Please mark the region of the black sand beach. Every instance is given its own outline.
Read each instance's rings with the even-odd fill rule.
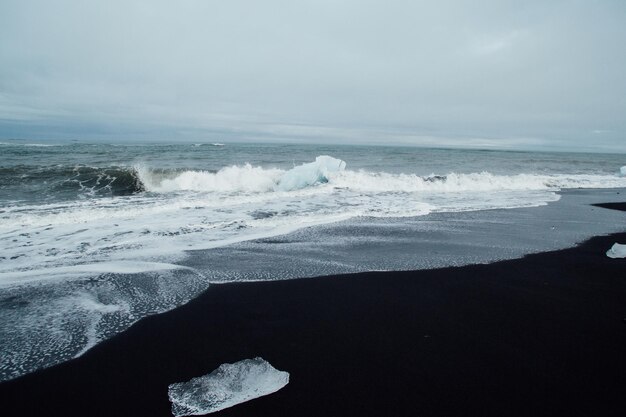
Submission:
[[[626,243],[626,233],[594,238],[574,248],[489,264],[409,272],[379,272],[286,281],[212,285],[202,296],[171,312],[141,320],[130,329],[101,344],[78,359],[0,385],[2,416],[171,416],[167,385],[208,373],[223,363],[261,356],[278,369],[290,372],[290,383],[279,392],[217,413],[226,416],[626,416],[626,259],[609,259],[604,255],[614,242]]]
[[[612,202],[610,203],[606,203],[592,204],[595,206],[610,209],[618,210],[622,211],[626,211],[626,202]]]

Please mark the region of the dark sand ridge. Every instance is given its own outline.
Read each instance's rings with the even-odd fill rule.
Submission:
[[[594,206],[611,209],[623,211],[626,211],[626,202],[616,202],[612,203],[605,203],[593,204]]]
[[[300,280],[213,285],[201,296],[176,310],[143,320],[75,360],[0,385],[0,403],[6,416],[171,416],[167,393],[168,384],[208,373],[223,363],[261,356],[277,368],[291,373],[291,382],[280,392],[219,412],[223,416],[626,416],[626,259],[608,259],[604,253],[615,241],[626,243],[626,233],[594,238],[576,247],[492,264],[407,272],[378,272]]]

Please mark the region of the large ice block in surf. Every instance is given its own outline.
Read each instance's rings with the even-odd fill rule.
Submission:
[[[172,413],[176,416],[202,415],[222,410],[253,399],[273,393],[286,386],[289,381],[289,373],[277,370],[262,358],[258,357],[253,359],[247,359],[231,364],[223,364],[209,374],[192,379],[187,382],[170,384],[168,391],[168,395],[172,405]]]
[[[622,166],[620,169],[620,175],[626,177],[626,166]]]
[[[606,253],[607,256],[611,258],[626,258],[626,244],[623,244],[615,243]]]
[[[328,182],[328,178],[330,174],[345,170],[346,163],[339,159],[333,158],[329,156],[322,155],[317,157],[314,162],[303,164],[292,169],[284,173],[277,185],[277,190],[282,191],[288,191],[301,189],[314,184]]]

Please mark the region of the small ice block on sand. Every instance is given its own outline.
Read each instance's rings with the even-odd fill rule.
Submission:
[[[606,253],[607,256],[611,258],[626,258],[626,245],[624,244],[615,243]]]
[[[186,382],[170,384],[168,391],[168,395],[172,405],[172,413],[177,417],[195,415],[202,415],[222,410],[253,399],[273,393],[286,386],[289,381],[289,373],[277,370],[262,358],[258,357],[253,359],[247,359],[231,364],[222,364],[214,371],[206,375],[194,378]]]

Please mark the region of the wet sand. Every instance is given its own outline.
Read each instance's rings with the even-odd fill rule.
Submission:
[[[295,280],[212,285],[204,294],[176,310],[143,320],[74,360],[0,385],[0,400],[6,416],[170,416],[167,385],[208,373],[223,363],[261,356],[278,369],[290,372],[290,383],[279,392],[217,413],[224,416],[626,416],[626,259],[609,259],[604,255],[614,242],[626,243],[626,233],[594,238],[574,248],[530,255],[523,258],[482,265],[404,272],[378,272]]]

